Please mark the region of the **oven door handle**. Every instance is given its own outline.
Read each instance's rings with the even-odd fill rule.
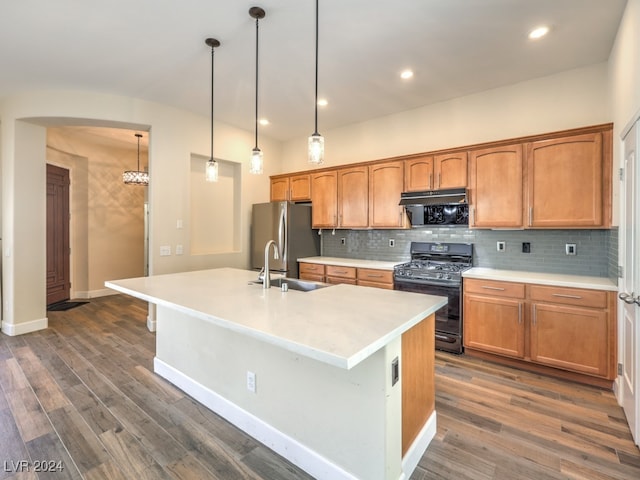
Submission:
[[[436,333],[435,335],[435,339],[441,341],[448,343],[452,343],[450,344],[456,343],[456,339],[452,337]]]

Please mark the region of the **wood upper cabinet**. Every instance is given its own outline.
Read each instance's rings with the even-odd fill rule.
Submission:
[[[337,226],[338,214],[338,195],[337,170],[330,170],[317,173],[311,175],[312,209],[312,228],[332,228]]]
[[[433,156],[425,156],[404,160],[404,191],[407,192],[422,191],[433,190],[433,161],[434,163]]]
[[[480,150],[470,151],[470,183],[469,187],[470,205],[470,227],[478,227],[519,228],[523,226],[523,151],[521,143],[513,145]]]
[[[610,203],[611,166],[610,156],[604,153],[603,136],[607,136],[607,146],[609,132],[599,132],[534,142],[526,144],[526,153],[528,182],[527,189],[528,199],[527,226],[555,228],[562,227],[600,227],[611,225],[607,213],[611,209],[604,207]]]
[[[365,228],[368,226],[369,208],[369,174],[368,167],[364,166],[341,169],[337,170],[337,177],[338,219],[337,226],[343,228]]]
[[[291,176],[271,178],[271,201],[311,201],[311,174],[301,174]]]
[[[468,182],[467,180],[468,170],[468,161],[466,152],[456,152],[458,153],[443,154],[432,156],[427,156],[408,159],[404,161],[405,174],[404,179],[404,192],[435,190],[466,187]]]
[[[406,225],[406,216],[404,208],[399,205],[400,198],[403,188],[403,182],[404,164],[400,161],[389,162],[376,164],[369,166],[369,217],[368,226],[375,228],[404,228]]]

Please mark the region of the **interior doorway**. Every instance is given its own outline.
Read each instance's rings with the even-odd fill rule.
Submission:
[[[47,305],[70,299],[70,252],[69,229],[69,199],[70,177],[69,170],[51,164],[47,164],[46,248],[47,298]]]

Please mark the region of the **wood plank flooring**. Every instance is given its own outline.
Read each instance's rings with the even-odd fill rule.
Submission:
[[[155,335],[146,330],[146,303],[123,295],[93,299],[87,304],[66,312],[49,312],[49,329],[12,338],[0,333],[0,479],[205,479],[309,479],[308,475],[231,425],[153,373]],[[622,411],[611,392],[552,379],[477,360],[438,352],[436,356],[436,407],[438,414],[438,432],[411,479],[536,479],[640,479],[640,451],[634,445]]]

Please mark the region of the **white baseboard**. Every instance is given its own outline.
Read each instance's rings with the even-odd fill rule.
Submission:
[[[118,292],[108,288],[104,289],[88,291],[76,291],[71,293],[71,298],[78,299],[86,299],[97,298],[107,296],[120,294]]]
[[[156,357],[154,357],[154,369],[156,373],[184,391],[222,417],[314,477],[319,479],[346,480],[358,480],[354,476],[299,442],[221,396],[185,375]]]
[[[435,437],[437,429],[436,411],[434,410],[415,440],[403,458],[402,463],[402,467],[405,477],[403,478],[409,478],[417,466],[424,453],[432,440]]]
[[[45,329],[48,327],[48,318],[43,318],[17,324],[9,323],[6,320],[2,322],[1,331],[5,334],[9,336],[15,336],[33,332]]]

